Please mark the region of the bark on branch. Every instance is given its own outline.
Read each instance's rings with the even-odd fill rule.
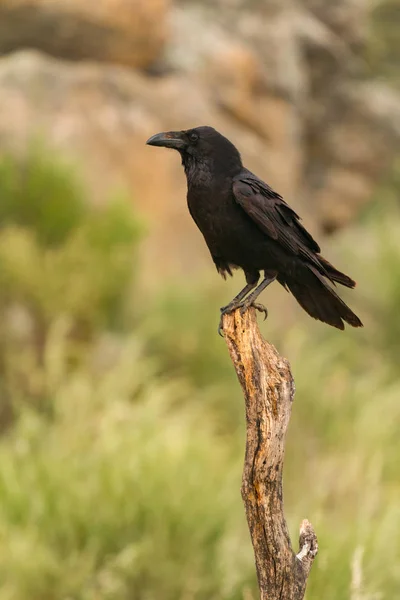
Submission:
[[[261,337],[254,309],[250,309],[242,316],[239,309],[223,317],[224,336],[245,397],[247,433],[245,459],[241,491],[254,550],[261,600],[303,600],[308,576],[318,549],[317,538],[312,526],[306,519],[300,526],[299,551],[297,556],[292,548],[283,509],[282,478],[286,431],[289,423],[294,392],[294,383],[288,362],[279,355],[275,348]]]

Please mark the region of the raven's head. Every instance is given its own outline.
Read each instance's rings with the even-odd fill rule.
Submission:
[[[201,126],[189,130],[165,132],[157,134],[151,137],[146,143],[153,146],[161,146],[177,150],[181,155],[183,164],[187,173],[195,171],[197,168],[208,166],[211,170],[219,167],[223,168],[226,174],[234,174],[240,171],[242,164],[239,152],[231,142],[213,128],[208,126]]]

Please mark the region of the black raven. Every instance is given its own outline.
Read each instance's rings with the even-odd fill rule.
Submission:
[[[356,285],[352,279],[337,269],[321,256],[319,245],[301,224],[299,215],[270,186],[244,167],[239,152],[230,141],[211,127],[203,126],[184,131],[159,133],[148,139],[147,144],[175,149],[180,153],[187,180],[187,200],[190,213],[204,237],[218,271],[225,279],[227,274],[232,275],[232,269],[243,268],[247,284],[229,304],[221,309],[222,314],[241,308],[244,312],[250,305],[267,314],[266,308],[256,302],[257,297],[267,286],[275,280],[292,293],[302,307],[311,317],[343,330],[345,322],[354,327],[362,327],[361,321],[341,299],[327,282],[338,283],[351,289]],[[260,276],[260,271],[264,271],[264,280],[257,286]]]

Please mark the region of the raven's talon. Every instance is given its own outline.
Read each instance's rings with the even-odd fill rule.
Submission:
[[[218,326],[218,333],[220,337],[224,337],[223,332],[222,334],[223,329],[222,316],[221,314],[221,318]]]
[[[262,305],[262,304],[254,302],[250,303],[246,302],[243,302],[242,306],[241,304],[240,311],[242,317],[248,309],[252,307],[256,309],[258,311],[264,313],[264,319],[265,321],[268,315],[268,311],[267,308]]]
[[[268,311],[266,307],[261,304],[258,303],[254,303],[250,306],[252,306],[257,310],[262,313],[264,313],[264,321],[267,319],[268,315]]]
[[[223,329],[223,316],[232,312],[238,308],[242,304],[236,305],[238,304],[234,305],[231,303],[221,308],[220,309],[221,314],[220,316],[220,320],[218,328],[218,334],[222,337],[224,337],[222,332],[221,334],[221,332]]]

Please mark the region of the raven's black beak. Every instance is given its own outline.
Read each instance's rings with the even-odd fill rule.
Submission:
[[[185,148],[187,144],[184,139],[184,132],[164,132],[154,135],[148,139],[146,143],[147,145],[158,146],[176,149],[181,149]]]

